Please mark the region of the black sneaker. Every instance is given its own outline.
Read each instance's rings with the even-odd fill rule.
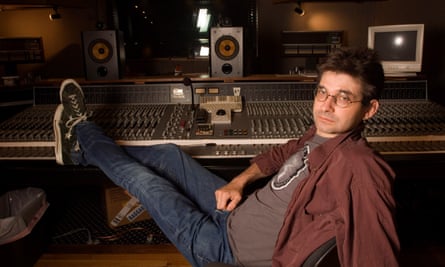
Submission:
[[[78,145],[77,138],[75,134],[74,127],[79,123],[86,120],[90,115],[86,108],[83,91],[77,82],[71,79],[67,79],[61,84],[60,93],[60,99],[62,104],[57,107],[54,117],[53,128],[54,126],[55,142],[55,148],[56,162],[61,165],[72,164],[71,156],[71,151]]]
[[[55,138],[55,152],[56,162],[61,165],[68,165],[73,163],[71,159],[71,150],[76,145],[72,142],[76,142],[78,141],[71,138],[65,138],[67,134],[68,129],[65,125],[66,118],[64,118],[64,108],[62,104],[59,104],[55,112],[53,123],[54,134]]]
[[[79,118],[83,119],[87,113],[85,102],[84,94],[79,84],[75,80],[71,79],[65,79],[60,86],[60,90],[59,94],[61,103],[64,107],[64,111],[68,116],[69,120],[77,121]]]

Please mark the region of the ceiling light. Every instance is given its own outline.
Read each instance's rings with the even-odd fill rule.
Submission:
[[[53,12],[49,14],[49,19],[52,21],[57,19],[61,19],[61,16],[59,12],[58,14],[58,7],[56,6],[53,7]]]
[[[297,2],[297,6],[294,10],[296,14],[297,13],[299,16],[303,16],[305,15],[305,11],[301,6],[301,2]]]

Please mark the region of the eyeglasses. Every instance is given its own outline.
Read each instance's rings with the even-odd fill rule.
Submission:
[[[345,108],[349,106],[352,103],[360,102],[363,100],[352,101],[350,98],[351,95],[346,92],[340,92],[335,95],[332,95],[328,94],[327,89],[323,87],[319,86],[315,89],[314,94],[314,96],[316,100],[321,102],[325,102],[328,98],[330,95],[333,99],[335,105],[341,108]]]

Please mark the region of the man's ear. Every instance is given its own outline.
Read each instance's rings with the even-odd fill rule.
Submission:
[[[367,110],[363,117],[363,120],[367,120],[371,118],[377,113],[379,106],[379,101],[375,99],[372,99],[370,102],[369,107],[368,105]]]

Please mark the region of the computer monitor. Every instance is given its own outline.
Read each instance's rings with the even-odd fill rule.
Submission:
[[[417,72],[421,72],[422,64],[424,29],[424,24],[402,24],[398,25],[394,25],[372,26],[368,27],[368,47],[376,50],[379,55],[386,76],[415,76]]]

